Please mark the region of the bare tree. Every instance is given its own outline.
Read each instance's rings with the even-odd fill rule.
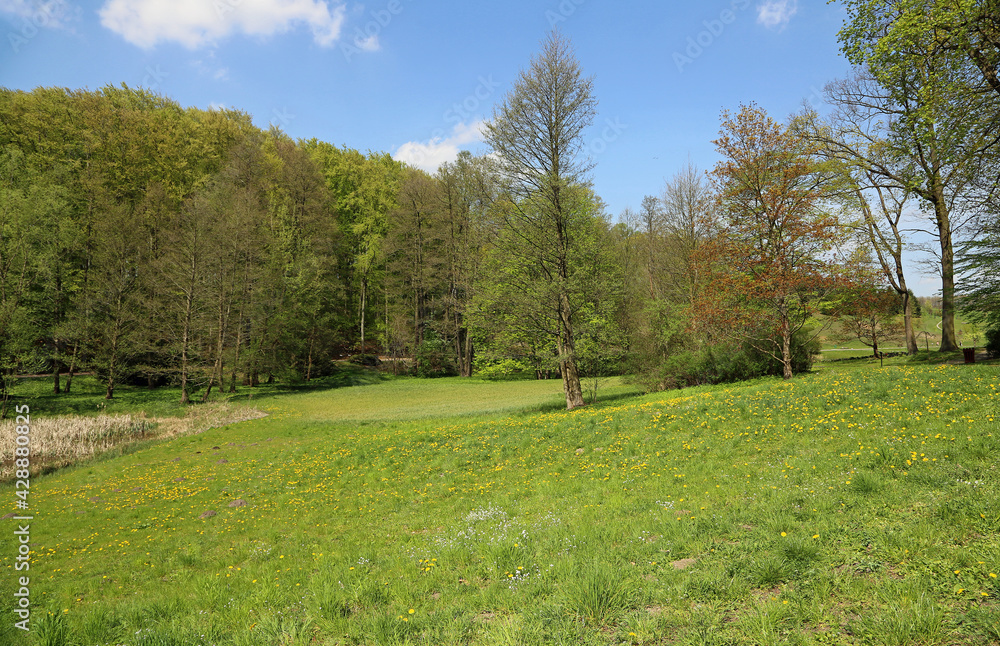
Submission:
[[[875,253],[883,274],[893,289],[902,300],[904,336],[908,354],[912,355],[918,353],[918,348],[912,322],[913,308],[911,293],[907,286],[902,260],[904,244],[901,223],[909,196],[904,192],[879,185],[876,177],[869,173],[864,173],[870,184],[870,193],[875,199],[875,208],[862,186],[856,186],[856,195],[864,217],[863,230],[871,247]]]
[[[712,216],[712,190],[697,167],[689,163],[666,183],[660,202],[662,206],[662,225],[667,241],[667,252],[673,260],[666,269],[678,301],[688,304],[694,304],[699,278],[695,254],[700,244],[707,238]]]
[[[926,232],[938,238],[942,284],[942,338],[940,350],[947,351],[958,349],[955,331],[955,269],[953,239],[968,218],[967,199],[970,180],[975,174],[982,154],[991,142],[973,136],[971,123],[963,123],[965,107],[950,102],[935,85],[934,70],[917,68],[898,68],[892,88],[885,87],[886,79],[877,80],[865,70],[858,70],[853,77],[828,84],[826,91],[828,99],[836,108],[829,125],[812,127],[812,136],[822,147],[827,156],[857,168],[867,175],[871,184],[920,198],[929,211],[934,228]]]

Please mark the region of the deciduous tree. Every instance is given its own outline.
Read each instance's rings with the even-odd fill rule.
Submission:
[[[955,326],[955,238],[962,229],[961,217],[974,215],[982,193],[992,195],[996,189],[995,158],[1000,135],[996,126],[1000,112],[1000,93],[981,90],[984,81],[992,85],[1000,55],[997,45],[996,1],[952,0],[943,3],[924,0],[846,0],[849,18],[839,35],[845,55],[862,70],[856,77],[830,86],[828,93],[853,131],[840,151],[864,163],[888,181],[923,200],[932,215],[939,244],[942,282],[942,352],[958,349]],[[874,151],[889,164],[874,162],[869,140],[878,138],[882,143]]]
[[[591,163],[584,150],[584,133],[593,121],[597,104],[591,78],[585,77],[568,41],[553,31],[543,44],[542,50],[519,75],[512,90],[508,93],[484,127],[484,138],[497,154],[510,198],[502,211],[508,227],[519,239],[520,256],[537,256],[540,273],[536,279],[550,282],[558,326],[558,353],[567,409],[584,405],[575,347],[577,304],[573,300],[574,234],[590,216],[588,200],[581,198]]]
[[[802,137],[770,119],[763,110],[749,104],[734,115],[724,111],[720,137],[714,142],[723,158],[713,171],[722,223],[712,240],[698,251],[708,278],[696,306],[700,321],[730,337],[737,338],[782,361],[784,378],[792,378],[792,337],[809,322],[815,299],[831,286],[833,270],[829,256],[840,236],[839,222],[822,207],[824,195],[814,148]]]

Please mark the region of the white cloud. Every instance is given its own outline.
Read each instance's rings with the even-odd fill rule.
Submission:
[[[241,33],[253,36],[267,36],[288,31],[300,25],[306,25],[311,29],[315,43],[329,47],[339,38],[344,18],[344,5],[333,6],[325,0],[107,0],[99,12],[102,25],[119,34],[127,41],[142,48],[150,48],[160,42],[176,42],[193,49],[210,44],[233,33]]]
[[[29,22],[37,27],[47,27],[62,28],[67,26],[68,19],[75,13],[77,18],[81,12],[81,8],[72,8],[66,0],[50,0],[43,2],[36,0],[0,0],[0,14],[9,14]]]
[[[797,0],[767,0],[757,7],[758,14],[757,19],[758,23],[769,29],[783,29],[797,11]]]
[[[446,137],[435,137],[425,142],[410,141],[400,146],[393,154],[393,158],[429,172],[435,172],[442,163],[454,161],[457,157],[461,146],[476,142],[482,141],[482,120],[469,124],[459,123],[454,127],[450,136]]]

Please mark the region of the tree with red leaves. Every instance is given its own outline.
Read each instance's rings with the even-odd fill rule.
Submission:
[[[761,109],[751,104],[734,115],[723,111],[719,138],[713,142],[723,157],[712,172],[721,222],[711,242],[701,248],[699,256],[708,277],[696,306],[696,316],[701,326],[752,346],[782,362],[784,379],[792,378],[792,338],[804,328],[818,299],[837,282],[832,253],[842,233],[837,218],[823,209],[825,179],[811,143],[804,138],[774,121]]]

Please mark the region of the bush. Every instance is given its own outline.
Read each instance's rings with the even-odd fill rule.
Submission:
[[[417,376],[431,378],[457,375],[457,369],[454,363],[453,356],[444,340],[432,332],[428,332],[423,342],[418,346],[414,356]]]
[[[377,367],[381,363],[377,355],[371,354],[358,354],[350,357],[348,362],[358,365],[369,367]]]
[[[987,353],[990,358],[1000,358],[1000,327],[988,329],[985,334],[986,343],[985,348]]]
[[[673,353],[660,365],[652,381],[649,375],[643,380],[649,389],[671,389],[703,384],[712,384],[747,380],[765,376],[779,376],[783,374],[782,362],[748,344],[733,344],[718,344],[711,348]],[[820,352],[819,342],[811,338],[811,331],[804,330],[793,336],[791,348],[793,374],[811,370],[814,355]]]
[[[476,375],[489,380],[502,380],[511,379],[529,368],[524,362],[510,358],[504,358],[497,361],[476,361]]]
[[[658,372],[658,389],[675,389],[707,383],[711,383],[712,363],[711,353],[703,351],[685,351],[669,355],[661,365]]]

